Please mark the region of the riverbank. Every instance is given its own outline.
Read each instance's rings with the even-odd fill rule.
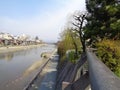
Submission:
[[[47,52],[51,54],[54,50],[55,49],[56,49],[55,45],[51,45],[49,44],[44,46],[39,45],[41,46],[38,45],[38,47],[34,47],[34,48],[21,51],[14,52],[2,54],[0,54],[0,73],[1,71],[0,78],[0,90],[23,90],[23,89],[34,77],[39,71],[40,69],[44,64],[44,60],[43,60],[44,58],[42,58],[41,55],[43,52]],[[6,58],[7,56],[9,59],[8,61]],[[47,59],[46,57],[45,60],[46,59]]]
[[[39,44],[37,45],[33,45],[21,46],[10,46],[4,47],[0,47],[0,53],[6,53],[20,51],[25,50],[33,48],[40,47],[48,44]]]
[[[48,54],[51,55],[46,59],[40,61],[43,63],[43,66],[46,62],[47,60],[48,62],[46,65],[39,74],[38,74],[36,79],[33,79],[33,83],[30,83],[32,84],[28,86],[30,86],[29,89],[30,90],[55,90],[56,81],[57,73],[57,69],[58,61],[59,57],[58,57],[56,49],[55,51],[54,49],[53,53]],[[23,89],[26,90],[28,89]],[[49,58],[49,62],[48,60]]]

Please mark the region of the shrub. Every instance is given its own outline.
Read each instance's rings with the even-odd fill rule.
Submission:
[[[98,56],[103,62],[104,63],[108,66],[111,70],[112,71],[118,76],[120,77],[120,41],[106,40],[105,38],[102,42],[96,43],[97,50],[97,54]]]

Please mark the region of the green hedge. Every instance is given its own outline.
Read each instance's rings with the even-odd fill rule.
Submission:
[[[97,53],[98,57],[112,70],[116,75],[120,77],[120,41],[108,40],[104,39],[106,40],[103,40],[103,41],[96,44],[97,50],[98,48]]]

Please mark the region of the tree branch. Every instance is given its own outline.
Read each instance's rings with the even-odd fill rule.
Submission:
[[[82,20],[80,18],[80,16],[74,16],[76,15],[73,16],[75,20],[79,21],[81,24]]]
[[[79,25],[78,25],[74,23],[72,23],[73,25],[79,28]]]
[[[74,31],[78,33],[79,33],[79,30],[75,29],[71,29]]]

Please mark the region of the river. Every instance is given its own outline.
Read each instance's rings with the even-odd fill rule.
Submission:
[[[54,50],[55,48],[55,46],[53,45],[45,45],[47,46],[43,46],[39,47],[26,50],[20,51],[15,52],[11,53],[0,54],[0,90],[22,90],[29,81],[31,77],[32,78],[35,72],[36,74],[37,70],[33,71],[32,73],[27,76],[25,76],[23,75],[26,70],[34,63],[40,60],[41,60],[41,53],[44,52],[50,52]]]

